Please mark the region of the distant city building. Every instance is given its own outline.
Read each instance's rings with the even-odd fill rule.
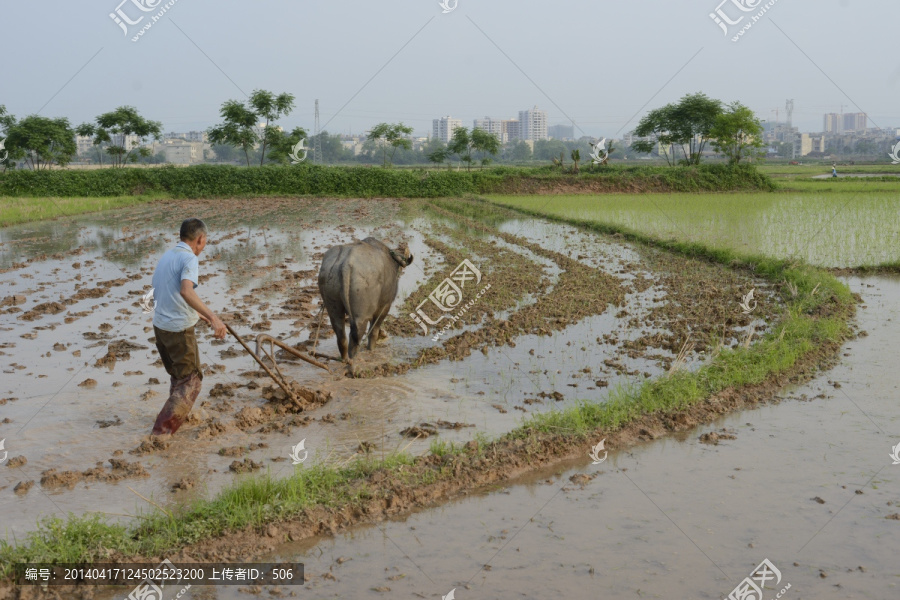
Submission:
[[[550,138],[560,140],[570,140],[574,138],[574,125],[554,125],[549,127],[548,128],[548,134]]]
[[[204,158],[204,146],[206,145],[201,142],[187,142],[180,139],[170,139],[160,143],[154,143],[151,151],[155,154],[162,152],[165,156],[166,163],[177,164],[192,164],[202,162]]]
[[[793,157],[796,158],[806,156],[812,153],[825,153],[825,136],[812,136],[806,133],[801,134],[796,134],[794,141],[794,146]]]
[[[543,140],[548,138],[547,113],[538,109],[536,105],[533,109],[523,111],[519,111],[520,135],[521,139],[528,140]]]
[[[504,143],[508,141],[504,136],[503,128],[501,120],[486,117],[483,119],[475,119],[473,123],[473,129],[481,129],[496,136],[500,141]]]
[[[76,136],[76,140],[77,152],[78,155],[83,155],[91,153],[94,147],[93,140],[92,136]]]
[[[843,116],[843,132],[864,132],[867,128],[867,113],[845,113]]]
[[[141,142],[141,138],[136,135],[130,135],[124,136],[124,141],[122,135],[112,135],[111,143],[106,143],[101,147],[101,152],[105,153],[108,146],[113,145],[117,146],[124,143],[126,153],[140,146]],[[88,155],[94,153],[97,146],[94,146],[94,138],[90,136],[76,136],[76,140],[77,154],[82,155]]]
[[[449,143],[452,138],[454,129],[458,127],[462,127],[462,120],[451,118],[449,115],[439,119],[433,119],[433,126],[432,137],[440,140],[445,143]]]
[[[181,139],[190,142],[200,142],[204,143],[208,142],[208,133],[205,131],[191,131],[184,133],[178,133],[172,132],[164,134],[163,139]]]
[[[798,127],[793,127],[785,123],[774,123],[768,122],[763,124],[763,140],[768,143],[785,142],[793,144],[795,137],[799,131]]]
[[[516,141],[522,139],[521,130],[521,124],[519,120],[513,119],[501,120],[501,140],[507,142]]]
[[[829,113],[824,115],[824,122],[823,131],[826,133],[840,133],[842,125],[841,119],[841,115],[834,113]]]
[[[366,136],[341,135],[341,143],[344,149],[347,150],[352,151],[353,155],[356,156],[362,153],[364,149],[364,145],[367,140]]]

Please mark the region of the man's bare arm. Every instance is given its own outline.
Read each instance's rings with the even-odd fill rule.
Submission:
[[[214,331],[214,337],[220,339],[224,339],[227,330],[223,322],[207,307],[194,290],[193,283],[191,280],[185,279],[181,283],[181,287],[180,294],[189,306],[198,312],[199,316],[213,327]]]

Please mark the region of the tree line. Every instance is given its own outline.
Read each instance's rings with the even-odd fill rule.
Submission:
[[[219,108],[220,122],[207,130],[209,141],[218,161],[262,165],[295,162],[299,150],[319,149],[321,163],[380,163],[385,167],[397,164],[450,163],[455,158],[469,169],[476,164],[485,166],[494,161],[510,162],[551,161],[562,168],[567,156],[571,157],[576,173],[581,156],[591,153],[590,141],[535,140],[533,146],[519,139],[503,145],[496,136],[478,128],[456,127],[448,144],[432,138],[415,149],[410,137],[414,129],[401,123],[379,123],[370,130],[360,149],[346,149],[339,136],[324,131],[311,137],[302,126],[286,132],[276,124],[295,109],[295,97],[288,93],[276,94],[266,90],[254,90],[246,101],[228,100]],[[29,168],[36,170],[68,165],[77,154],[76,135],[91,137],[95,151],[91,154],[102,164],[120,168],[130,163],[165,160],[162,153],[152,156],[148,143],[162,140],[162,123],[144,118],[133,106],[123,106],[97,116],[93,121],[73,127],[66,118],[51,118],[33,115],[18,120],[0,104],[0,127],[2,131],[0,154],[5,168],[12,161],[23,160]],[[627,151],[639,154],[651,154],[659,148],[669,165],[699,165],[704,149],[709,145],[733,164],[760,156],[763,147],[761,122],[749,108],[737,102],[726,105],[701,93],[684,96],[680,101],[653,110],[640,120],[634,134],[645,139],[635,142]]]

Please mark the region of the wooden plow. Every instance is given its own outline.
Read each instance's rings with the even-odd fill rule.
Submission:
[[[285,393],[288,398],[297,403],[296,394],[291,390],[279,368],[275,359],[274,346],[278,347],[292,355],[312,365],[330,372],[327,366],[293,347],[267,334],[259,334],[256,339],[256,353],[252,350],[238,334],[233,330],[231,326],[225,323],[227,329],[242,346],[256,361],[268,375]],[[270,359],[277,375],[263,362],[260,354],[261,348],[264,356]],[[315,354],[335,361],[331,356]],[[269,352],[265,347],[265,343],[269,343]]]

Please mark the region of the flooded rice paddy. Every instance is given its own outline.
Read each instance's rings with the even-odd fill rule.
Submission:
[[[215,493],[242,473],[266,470],[278,477],[292,473],[291,448],[303,439],[312,463],[342,464],[361,452],[428,451],[431,439],[404,436],[403,430],[438,434],[442,441],[468,441],[478,434],[494,436],[514,428],[529,414],[565,407],[584,399],[603,400],[614,387],[663,373],[682,349],[686,369],[701,363],[712,342],[735,346],[754,320],[739,311],[740,296],[755,288],[762,307],[752,326],[761,333],[781,308],[767,284],[736,276],[728,270],[672,257],[548,222],[503,215],[493,226],[472,230],[472,223],[443,209],[384,201],[272,202],[249,220],[240,201],[172,203],[5,229],[0,248],[0,282],[6,292],[1,320],[3,375],[0,434],[15,468],[0,468],[0,499],[6,535],[19,535],[34,528],[38,516],[101,512],[113,520],[126,520],[158,505]],[[201,297],[248,341],[264,332],[306,349],[318,339],[316,352],[337,356],[335,339],[325,324],[319,330],[316,273],[323,252],[332,245],[366,237],[407,241],[416,259],[401,278],[400,293],[385,327],[392,338],[360,356],[353,379],[338,362],[329,362],[331,373],[281,358],[279,366],[286,376],[330,399],[324,406],[298,414],[283,412],[266,399],[267,378],[234,340],[214,341],[208,328],[198,336],[205,375],[202,390],[190,420],[171,441],[151,441],[147,435],[167,395],[167,380],[152,339],[151,317],[140,306],[160,254],[175,243],[179,221],[194,213],[207,218],[212,240],[201,258]],[[453,270],[464,255],[495,285],[465,317],[449,341],[432,341],[408,315],[436,284]],[[548,303],[584,317],[568,322],[540,303]],[[698,290],[713,281],[717,293]],[[574,289],[574,271],[585,289]]]
[[[598,196],[554,196],[551,203],[539,196],[498,196],[491,199],[506,205],[544,211],[551,215],[565,218],[593,220],[614,224],[660,238],[700,242],[714,247],[731,248],[741,253],[801,259],[820,267],[852,267],[897,261],[900,249],[900,198],[895,192],[830,191],[826,193],[734,194],[666,194],[652,195],[622,194]]]
[[[246,472],[292,473],[290,447],[305,438],[312,462],[342,464],[364,451],[426,453],[431,439],[409,438],[400,432],[415,426],[449,442],[510,431],[531,413],[562,408],[583,399],[603,401],[614,389],[672,369],[680,349],[686,351],[684,368],[696,368],[716,344],[737,345],[751,327],[763,332],[782,309],[775,290],[762,281],[551,222],[499,212],[477,222],[454,214],[451,206],[383,201],[266,201],[249,209],[240,201],[170,202],[112,213],[21,226],[0,231],[2,366],[0,434],[15,465],[0,466],[0,515],[8,538],[32,530],[39,515],[102,512],[111,520],[128,520],[144,511],[215,493]],[[362,527],[336,537],[278,546],[271,557],[307,564],[305,588],[193,588],[181,598],[307,597],[320,598],[440,597],[456,587],[456,598],[613,597],[723,598],[766,557],[793,587],[785,597],[882,598],[896,596],[898,537],[892,533],[900,492],[887,455],[899,423],[892,405],[899,383],[893,363],[900,324],[900,280],[888,278],[847,280],[863,299],[858,325],[869,334],[846,344],[841,365],[804,386],[783,390],[786,402],[731,416],[682,436],[645,443],[595,466],[586,459],[374,527]],[[214,342],[208,329],[198,336],[206,374],[192,420],[166,444],[152,444],[147,436],[168,388],[152,342],[151,318],[139,306],[155,265],[183,218],[198,215],[211,226],[211,243],[201,257],[201,297],[248,339],[263,332],[324,354],[336,355],[335,340],[325,324],[318,333],[317,267],[328,246],[370,236],[408,243],[417,260],[406,270],[387,328],[391,338],[360,358],[355,379],[334,361],[328,373],[279,357],[282,372],[330,399],[297,415],[274,412],[262,392],[270,383],[234,341]],[[466,257],[493,286],[445,340],[434,341],[407,315]],[[754,319],[742,315],[738,302],[753,288],[761,306]],[[577,319],[549,316],[556,305],[572,315],[570,295],[581,305]],[[719,444],[699,442],[703,432],[718,432]],[[103,598],[126,598],[126,590],[101,594]],[[789,251],[801,253],[797,235]]]

